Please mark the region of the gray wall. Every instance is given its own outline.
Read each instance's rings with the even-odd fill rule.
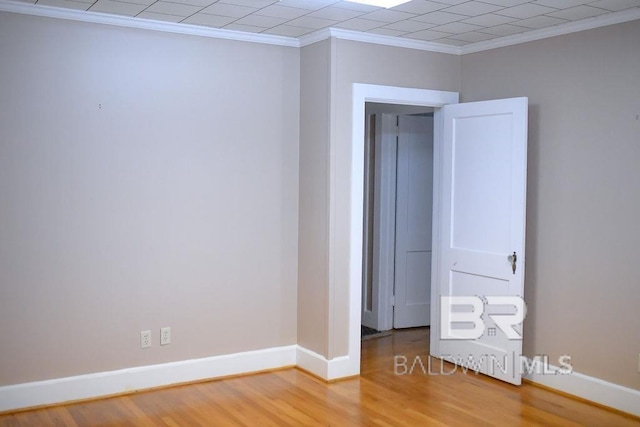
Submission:
[[[298,284],[298,344],[319,354],[327,355],[328,311],[328,295],[327,282],[329,225],[328,204],[329,151],[328,146],[329,136],[331,41],[327,40],[301,48],[300,61],[301,76],[300,81],[300,178]]]
[[[350,179],[352,123],[352,83],[362,83],[452,91],[459,91],[461,60],[459,56],[443,54],[342,40],[336,40],[334,59],[336,66],[334,77],[335,100],[332,104],[331,117],[333,121],[331,136],[331,167],[330,187],[332,204],[330,208],[331,228],[331,249],[329,291],[330,298],[329,351],[330,358],[347,354],[348,348],[349,280],[349,233],[350,211],[350,189],[348,183]]]
[[[521,96],[529,96],[530,108],[527,237],[527,263],[525,297],[529,308],[524,331],[524,346],[526,355],[549,354],[553,362],[561,354],[571,355],[575,371],[640,390],[638,366],[640,319],[640,266],[637,248],[640,241],[640,194],[637,187],[640,182],[640,67],[640,21],[627,23],[464,56],[462,60],[462,101]]]
[[[238,352],[296,343],[296,311],[298,187],[299,49],[185,36],[1,13],[0,23],[0,286],[0,385]],[[140,350],[139,331],[153,330],[153,348]],[[159,328],[172,327],[172,345],[159,347]]]
[[[301,55],[301,124],[300,157],[300,220],[299,245],[298,334],[299,344],[330,359],[348,354],[349,277],[348,273],[349,251],[349,210],[351,147],[352,86],[354,82],[444,90],[459,91],[460,57],[337,39],[330,39],[303,48]]]

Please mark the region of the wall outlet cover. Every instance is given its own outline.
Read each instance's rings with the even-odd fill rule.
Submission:
[[[140,345],[142,349],[149,348],[151,347],[151,333],[150,329],[145,331],[141,331],[140,334]]]
[[[160,345],[167,345],[171,343],[171,332],[170,327],[162,327],[160,331]]]

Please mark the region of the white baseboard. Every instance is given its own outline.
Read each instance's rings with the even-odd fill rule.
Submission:
[[[293,366],[297,366],[325,380],[344,378],[358,374],[359,366],[347,356],[338,357],[330,360],[319,354],[300,346],[292,345],[246,352],[97,373],[0,387],[0,412],[93,398],[169,385]],[[575,372],[568,374],[543,374],[537,369],[532,373],[527,373],[524,377],[535,383],[631,414],[640,416],[640,391],[628,388]],[[560,368],[549,365],[547,371],[556,371]]]
[[[348,356],[342,356],[330,360],[319,354],[300,346],[297,347],[296,362],[298,367],[311,373],[325,380],[331,380],[359,375],[359,360],[357,364],[357,370],[354,372],[354,365]]]
[[[533,373],[525,373],[524,377],[535,383],[612,408],[634,415],[640,416],[640,391],[604,381],[600,379],[575,372],[567,374]],[[556,371],[560,368],[548,364],[547,371]]]
[[[161,364],[41,381],[0,387],[0,412],[98,397],[188,382],[292,366],[296,364],[296,345],[260,350]]]

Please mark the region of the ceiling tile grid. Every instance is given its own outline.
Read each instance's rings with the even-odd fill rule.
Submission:
[[[425,41],[454,46],[460,46],[541,29],[640,7],[640,0],[413,0],[393,8],[387,9],[339,0],[82,0],[21,0],[27,3],[53,7],[121,15],[137,19],[170,22],[253,33],[260,33],[297,38],[318,30],[331,27],[386,36]]]

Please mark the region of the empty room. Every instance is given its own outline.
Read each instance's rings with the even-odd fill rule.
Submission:
[[[634,248],[640,237],[640,0],[284,0],[0,0],[0,425],[640,425],[640,268]]]

